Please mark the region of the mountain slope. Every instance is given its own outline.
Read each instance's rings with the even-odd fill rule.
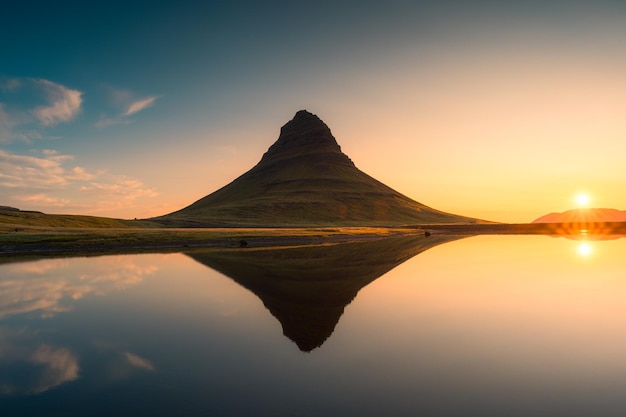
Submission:
[[[359,170],[341,150],[330,130],[317,116],[303,110],[296,113],[295,117],[282,127],[279,138],[268,150],[257,165],[231,183],[185,208],[176,212],[154,219],[169,225],[186,226],[308,226],[331,225],[391,225],[424,223],[471,223],[477,220],[438,211],[419,203],[401,194]]]

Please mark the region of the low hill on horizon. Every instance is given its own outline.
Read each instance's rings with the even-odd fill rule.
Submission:
[[[554,212],[540,217],[534,220],[532,223],[601,223],[622,222],[626,222],[626,211],[621,211],[616,209],[604,208],[577,208],[560,213]]]
[[[0,231],[7,228],[28,226],[37,227],[53,227],[76,228],[137,228],[156,227],[160,225],[148,221],[136,220],[129,220],[113,218],[84,215],[60,214],[48,214],[37,211],[25,210],[21,210],[17,208],[8,206],[0,206]]]
[[[315,115],[305,110],[297,111],[293,119],[282,127],[278,139],[268,150],[257,165],[227,185],[180,210],[166,215],[149,219],[169,226],[186,227],[261,227],[304,226],[387,226],[413,224],[488,223],[483,221],[440,211],[415,201],[389,187],[358,169],[354,164],[341,150],[327,125]]]

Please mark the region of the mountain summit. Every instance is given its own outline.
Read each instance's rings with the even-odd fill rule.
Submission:
[[[378,226],[437,223],[473,223],[477,220],[438,211],[419,203],[399,193],[359,170],[343,152],[326,124],[314,114],[302,109],[296,113],[293,119],[282,127],[278,139],[263,156],[258,164],[226,186],[180,210],[154,219],[168,225],[208,227],[231,226],[321,226],[325,225],[348,226]]]
[[[305,110],[299,110],[293,119],[282,127],[279,138],[266,152],[258,165],[273,165],[287,162],[294,159],[304,158],[309,164],[316,160],[320,163],[346,165],[354,168],[354,164],[341,150],[327,125],[315,115]]]

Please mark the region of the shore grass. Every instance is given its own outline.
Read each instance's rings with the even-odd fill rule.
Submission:
[[[613,238],[626,235],[626,223],[514,224],[468,224],[414,225],[386,227],[292,227],[260,228],[245,227],[241,228],[172,228],[141,220],[124,220],[84,216],[60,215],[50,215],[34,212],[0,211],[0,257],[23,254],[75,254],[133,251],[156,251],[198,247],[257,247],[305,245],[377,239],[389,237],[441,234],[452,236],[468,236],[486,234],[533,234],[556,235],[578,238],[592,235]]]
[[[388,237],[392,236],[424,234],[423,230],[412,228],[380,228],[358,227],[316,228],[215,228],[208,229],[172,228],[61,228],[32,226],[16,228],[0,227],[0,254],[35,253],[87,252],[128,249],[157,249],[218,246],[223,247],[286,245],[303,244],[359,240]]]

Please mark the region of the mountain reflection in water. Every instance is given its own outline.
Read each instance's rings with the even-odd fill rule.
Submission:
[[[441,244],[459,239],[453,236],[436,235],[428,237],[408,237],[336,244],[280,248],[252,248],[186,252],[188,256],[201,263],[226,275],[258,296],[273,316],[281,322],[284,335],[295,342],[302,351],[310,351],[322,345],[330,337],[344,310],[362,288],[405,261],[424,251]]]

